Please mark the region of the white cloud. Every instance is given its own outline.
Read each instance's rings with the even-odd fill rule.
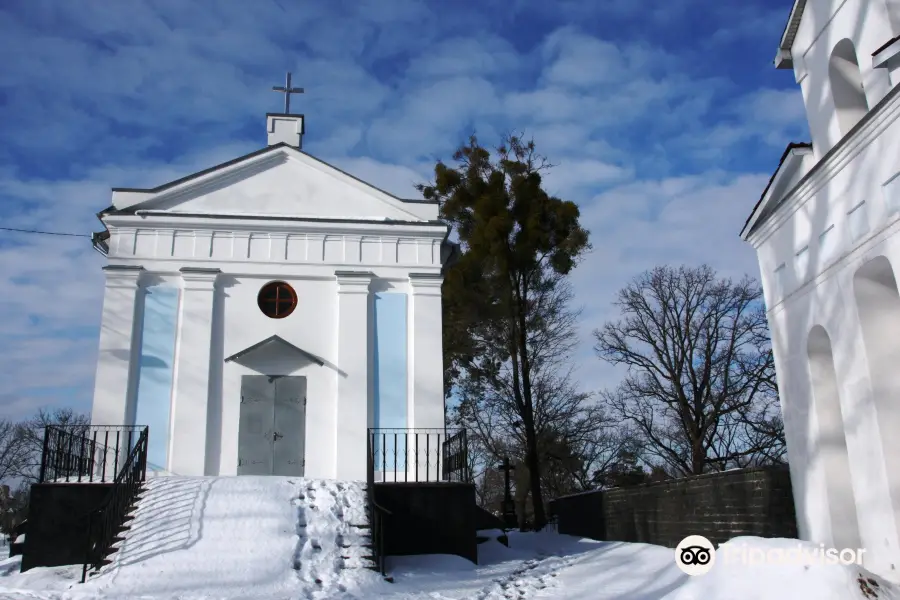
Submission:
[[[590,352],[590,331],[612,316],[610,300],[631,276],[658,263],[711,263],[725,274],[755,273],[753,254],[736,235],[769,175],[718,170],[739,144],[761,142],[781,146],[804,125],[799,93],[772,88],[736,90],[727,73],[706,72],[648,36],[629,43],[613,42],[572,26],[597,17],[597,9],[616,19],[632,18],[639,30],[687,17],[699,2],[648,8],[630,0],[614,0],[600,9],[584,1],[550,4],[486,2],[503,13],[496,18],[420,1],[354,3],[339,18],[327,4],[307,2],[222,3],[213,13],[177,0],[107,5],[34,0],[35,11],[0,13],[0,45],[17,50],[0,74],[0,108],[5,140],[0,159],[11,166],[0,171],[0,218],[9,226],[88,233],[99,228],[94,213],[108,206],[110,186],[153,187],[254,150],[265,142],[263,112],[280,110],[279,98],[270,90],[288,69],[306,93],[292,102],[308,117],[304,150],[399,196],[417,197],[413,185],[431,177],[435,159],[446,158],[474,130],[487,145],[507,131],[524,132],[556,166],[546,177],[548,191],[579,203],[595,249],[574,274],[578,302],[585,306],[580,370],[586,389],[614,382],[616,374],[600,365]],[[101,258],[84,239],[0,234],[0,342],[1,412],[16,416],[33,411],[35,403],[90,405],[102,292]],[[521,19],[534,17],[570,23],[528,43],[513,39]]]
[[[548,193],[565,197],[586,189],[595,189],[630,179],[634,174],[632,169],[592,159],[571,159],[555,165],[543,179]]]
[[[477,38],[456,37],[442,41],[422,54],[413,58],[405,74],[408,79],[416,81],[422,79],[484,76],[517,72],[522,68],[520,56],[507,40],[493,36],[486,36]]]

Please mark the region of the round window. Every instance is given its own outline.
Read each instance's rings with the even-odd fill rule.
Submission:
[[[287,317],[294,311],[297,303],[297,295],[291,286],[284,282],[277,281],[266,284],[260,291],[258,297],[258,305],[260,309],[266,316],[276,319]]]

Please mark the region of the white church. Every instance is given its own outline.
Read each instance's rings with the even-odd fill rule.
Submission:
[[[800,537],[836,548],[863,548],[866,568],[892,579],[900,579],[900,292],[900,26],[900,0],[795,0],[776,57],[776,67],[793,71],[805,103],[812,143],[790,144],[740,235],[757,250],[773,344]]]
[[[441,267],[454,251],[435,203],[397,198],[302,151],[305,117],[290,113],[288,100],[284,113],[266,114],[268,145],[260,150],[152,189],[112,189],[112,205],[98,215],[107,231],[95,237],[95,245],[106,257],[106,279],[92,415],[93,425],[149,425],[149,469],[180,475],[284,475],[361,480],[366,478],[368,428],[439,429],[445,426],[442,353]]]

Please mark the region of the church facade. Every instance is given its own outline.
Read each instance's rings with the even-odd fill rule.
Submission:
[[[453,249],[435,203],[398,199],[302,151],[303,115],[267,114],[268,146],[259,151],[152,189],[113,189],[112,206],[98,214],[107,231],[95,237],[95,246],[108,257],[92,418],[94,425],[132,424],[149,426],[149,469],[179,475],[285,475],[360,480],[365,478],[369,428],[426,429],[445,427],[442,352],[441,269]]]
[[[897,581],[900,575],[900,329],[900,84],[900,0],[849,0],[837,2],[795,0],[778,52],[776,67],[792,71],[804,97],[812,143],[791,143],[740,235],[757,250],[768,312],[800,537],[834,548],[863,548],[866,568]]]

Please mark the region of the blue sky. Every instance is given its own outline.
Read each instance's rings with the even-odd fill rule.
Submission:
[[[445,158],[474,130],[487,144],[508,130],[525,131],[556,166],[546,181],[550,192],[579,203],[595,249],[574,274],[578,304],[584,307],[580,378],[587,391],[615,383],[618,376],[592,357],[590,331],[616,315],[611,305],[615,292],[636,274],[659,263],[711,264],[727,276],[758,275],[754,253],[737,235],[788,141],[809,139],[801,98],[792,73],[773,69],[772,61],[790,9],[790,0],[749,0],[742,2],[627,0],[568,1],[510,0],[397,0],[317,2],[303,0],[205,1],[6,0],[0,8],[0,120],[0,216],[3,226],[84,233],[99,229],[94,214],[110,204],[110,187],[155,186],[264,146],[264,113],[281,111],[284,100],[270,90],[290,71],[307,93],[292,100],[292,106],[308,118],[304,150],[401,196],[416,197],[413,184],[427,179],[436,159]],[[0,413],[17,419],[45,404],[90,409],[103,285],[102,260],[87,239],[0,233]]]

